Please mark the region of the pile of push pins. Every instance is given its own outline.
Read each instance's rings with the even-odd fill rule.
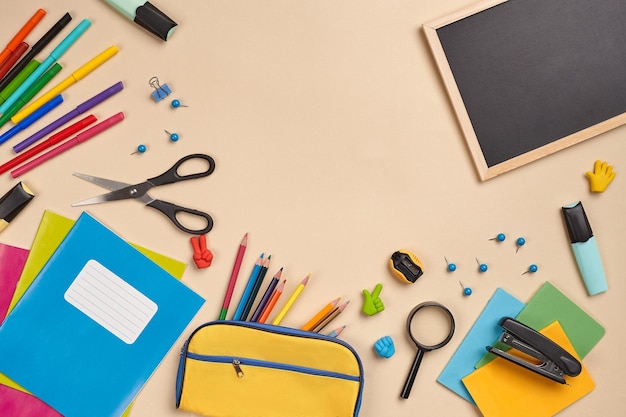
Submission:
[[[488,265],[482,262],[477,258],[475,258],[478,265],[478,270],[480,273],[484,273],[488,271]],[[445,256],[444,259],[447,265],[447,272],[454,272],[457,270],[457,266],[455,263],[449,262]],[[516,254],[520,248],[526,244],[526,239],[522,237],[518,237],[515,242],[517,247]],[[472,290],[470,287],[466,287],[460,280],[459,282],[463,290],[463,296],[469,296],[472,294]],[[531,264],[526,271],[521,274],[523,275],[529,273],[534,273],[538,271],[538,266],[535,264]],[[500,233],[489,240],[494,240],[498,242],[503,242],[506,240],[506,236],[504,233]]]
[[[156,90],[152,92],[151,95],[155,102],[159,102],[172,93],[171,88],[166,84],[161,85],[157,77],[151,77],[148,84]],[[180,138],[180,134],[173,132],[169,132],[168,130],[164,130],[168,137],[171,142],[177,142]],[[176,109],[182,107],[189,107],[189,106],[182,104],[179,99],[173,99],[170,104],[172,108]],[[140,154],[147,152],[147,147],[144,143],[137,146],[135,151],[131,153],[131,155],[139,153]]]

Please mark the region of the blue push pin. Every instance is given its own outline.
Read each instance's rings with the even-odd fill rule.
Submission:
[[[503,233],[500,233],[495,237],[488,240],[498,240],[496,241],[501,242],[505,241],[506,237],[507,236]]]
[[[171,107],[175,108],[184,107],[190,107],[187,105],[185,105],[180,102],[181,101],[177,99],[173,99],[171,103]]]
[[[447,258],[445,256],[444,258],[447,264],[447,270],[450,272],[454,272],[457,268],[456,264],[448,262]]]
[[[519,237],[516,241],[517,248],[516,253],[517,253],[522,246],[526,243],[526,241],[523,237]]]
[[[481,263],[476,257],[476,260],[479,266],[478,270],[482,273],[486,272],[488,269],[488,268],[487,264]]]
[[[521,274],[523,275],[527,273],[534,273],[538,271],[538,266],[535,264],[531,264],[528,269],[528,270]]]
[[[143,144],[139,144],[136,150],[137,151],[132,152],[131,155],[138,153],[145,153],[147,149],[147,147]]]
[[[166,131],[164,132],[168,134],[171,141],[173,142],[177,142],[179,139],[179,135],[176,133],[170,133],[169,131],[165,130]]]
[[[463,289],[463,292],[464,296],[470,296],[472,293],[472,289],[463,285],[461,281],[459,281],[460,284]]]

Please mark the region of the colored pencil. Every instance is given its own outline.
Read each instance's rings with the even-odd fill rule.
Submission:
[[[46,11],[42,9],[38,9],[35,13],[17,33],[11,40],[0,54],[0,63],[4,62],[5,60],[19,45],[34,28],[42,19],[45,15]]]
[[[1,174],[17,166],[23,162],[38,154],[52,146],[62,141],[72,135],[79,132],[96,121],[96,117],[92,114],[69,126],[39,144],[28,149],[0,166],[0,174]]]
[[[108,118],[88,129],[80,133],[73,138],[67,141],[27,163],[12,171],[11,170],[11,175],[14,179],[23,174],[40,165],[48,160],[53,158],[84,142],[120,122],[124,119],[124,112],[119,112]]]
[[[261,323],[265,323],[268,317],[271,313],[281,295],[282,295],[286,282],[284,279],[276,288],[273,293],[271,297],[257,321],[257,322]]]
[[[80,67],[69,76],[43,94],[30,104],[25,107],[11,118],[12,123],[18,123],[47,102],[53,97],[59,94],[88,75],[107,61],[116,54],[120,50],[115,46],[113,45],[103,51]]]
[[[275,274],[267,288],[261,300],[257,306],[250,320],[254,322],[257,321],[268,302],[282,275],[283,268],[281,267],[279,271]]]
[[[225,320],[228,310],[229,306],[237,279],[244,255],[247,247],[248,233],[246,233],[242,239],[240,243],[227,288],[227,289],[220,312],[219,316],[219,320]]]
[[[346,326],[347,325],[344,325],[340,327],[335,329],[329,333],[328,334],[329,337],[337,337],[345,330]]]
[[[240,299],[232,319],[236,321],[241,320],[242,314],[255,282],[258,277],[263,264],[264,258],[264,254],[262,253],[257,260],[254,265],[243,293]]]
[[[270,264],[271,258],[270,254],[264,261],[261,269],[259,275],[255,281],[254,285],[248,298],[242,314],[241,320],[246,320],[250,314],[256,298],[264,280]]]
[[[0,79],[2,79],[9,71],[26,51],[30,46],[25,42],[21,42],[15,50],[11,52],[5,61],[0,64]]]
[[[315,325],[325,318],[337,305],[341,298],[337,298],[332,301],[325,306],[316,314],[304,325],[301,328],[301,330],[310,331],[315,327]]]
[[[308,274],[299,284],[294,291],[279,313],[272,322],[273,325],[279,325],[282,321],[287,313],[291,308],[304,289],[308,283],[310,278],[310,274]]]
[[[345,308],[346,308],[350,301],[348,301],[338,306],[320,322],[317,324],[315,326],[311,331],[318,333],[322,330],[333,320],[340,314],[342,313]]]
[[[60,32],[71,20],[72,18],[69,13],[67,13],[53,25],[32,47],[24,56],[6,75],[0,82],[0,91],[6,88],[21,72],[25,68],[33,61],[37,54],[43,50]]]

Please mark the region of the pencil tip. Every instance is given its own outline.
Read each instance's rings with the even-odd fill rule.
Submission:
[[[247,245],[248,235],[248,233],[246,232],[241,242],[241,245]]]
[[[308,274],[301,282],[302,285],[306,286],[308,283],[310,278],[310,274]]]

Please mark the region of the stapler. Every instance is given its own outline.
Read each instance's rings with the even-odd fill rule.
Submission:
[[[545,377],[562,384],[566,383],[564,374],[574,377],[581,373],[582,367],[579,361],[556,343],[533,329],[510,317],[502,317],[499,324],[504,330],[498,341],[536,359],[541,363],[536,364],[492,346],[487,346],[486,350],[490,352]]]

